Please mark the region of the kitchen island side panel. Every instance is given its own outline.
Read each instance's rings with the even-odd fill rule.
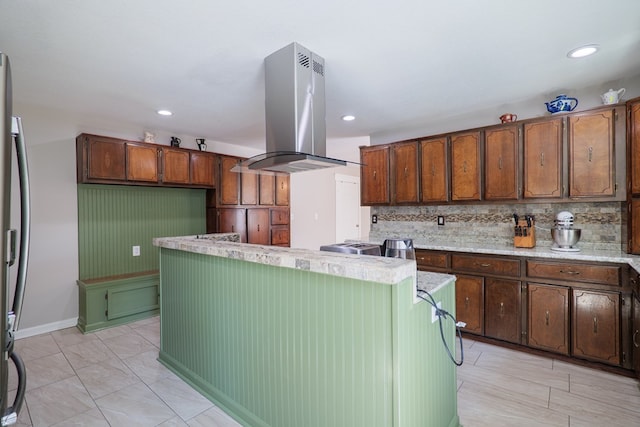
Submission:
[[[393,426],[393,346],[392,293],[394,286],[230,259],[161,248],[161,343],[160,360],[244,425],[289,427],[362,426]],[[411,280],[404,280],[402,288],[412,289]],[[425,425],[401,423],[402,426]]]
[[[432,306],[426,301],[413,304],[414,292],[412,286],[393,286],[393,307],[394,355],[394,426],[431,426],[458,427],[460,423],[457,411],[457,393],[456,366],[449,357],[443,343],[438,321],[432,323]],[[441,307],[455,317],[455,281],[448,283],[431,294],[437,303],[442,303]],[[455,337],[455,326],[453,321],[443,319],[443,335],[452,355],[456,354],[457,339]]]

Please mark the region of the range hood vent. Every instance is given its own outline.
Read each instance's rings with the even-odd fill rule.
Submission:
[[[265,57],[265,108],[266,130],[266,153],[253,157],[238,164],[231,171],[242,172],[286,174],[330,167],[345,166],[348,162],[326,157],[325,88],[325,72],[324,59],[295,42]]]

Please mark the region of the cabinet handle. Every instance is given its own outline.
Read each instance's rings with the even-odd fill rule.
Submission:
[[[465,308],[469,308],[469,297],[465,297]]]
[[[426,259],[424,257],[420,257],[418,258],[420,261],[424,261]]]
[[[433,163],[432,166],[431,170],[432,176],[435,176],[435,166]]]
[[[281,182],[281,190],[284,190],[284,182]]]
[[[498,161],[499,159],[498,164],[499,170],[502,170],[502,157],[499,157]]]
[[[486,267],[491,267],[491,264],[489,263],[477,263],[475,264],[481,267],[488,268]]]
[[[540,166],[544,167],[544,152],[541,152],[540,155]]]
[[[588,161],[591,162],[592,162],[593,147],[589,147],[588,150]]]
[[[572,275],[578,275],[581,273],[578,271],[564,270],[560,270],[560,274],[561,273]]]
[[[375,169],[373,172],[373,179],[375,180],[377,176],[377,172]]]
[[[463,163],[463,172],[466,173],[467,171],[467,163],[466,159]]]
[[[231,232],[235,232],[234,225],[232,225],[231,228]]]
[[[597,317],[594,316],[593,321],[593,332],[596,333],[597,333],[598,324]]]
[[[632,337],[632,341],[635,348],[640,348],[640,345],[637,343],[636,338],[640,330],[637,329],[634,333]]]
[[[500,316],[504,316],[504,304],[502,301],[500,304]]]
[[[545,323],[548,327],[549,324],[550,314],[548,310],[545,313]]]
[[[257,228],[258,233],[260,230],[260,226],[258,223]]]

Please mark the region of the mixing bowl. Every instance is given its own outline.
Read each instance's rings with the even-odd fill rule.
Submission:
[[[564,229],[552,228],[551,231],[551,235],[554,241],[559,247],[564,248],[568,248],[573,246],[579,241],[581,234],[581,229]]]

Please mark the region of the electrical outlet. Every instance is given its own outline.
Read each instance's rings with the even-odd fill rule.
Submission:
[[[438,317],[436,313],[436,308],[432,306],[431,309],[431,319],[432,323],[435,323],[438,319]],[[442,304],[441,302],[437,302],[436,304],[439,310],[440,309],[442,308]]]
[[[376,214],[374,214],[371,219],[373,224],[376,224],[378,222],[378,218]]]
[[[445,221],[444,216],[437,216],[437,223],[439,226],[443,226],[445,225]]]
[[[140,256],[140,246],[133,246],[132,249],[132,255],[135,256]]]

